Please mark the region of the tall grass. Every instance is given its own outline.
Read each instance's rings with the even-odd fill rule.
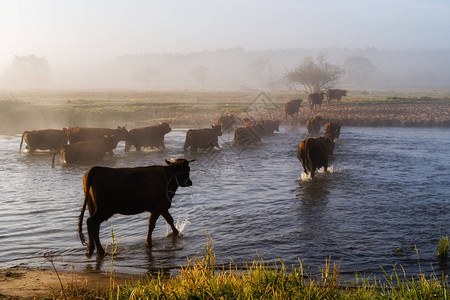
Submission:
[[[299,265],[288,268],[282,260],[277,263],[269,264],[260,259],[246,264],[242,269],[232,265],[219,267],[209,238],[204,252],[188,260],[187,265],[181,268],[177,276],[167,275],[160,273],[155,276],[148,276],[130,285],[115,285],[114,290],[109,293],[109,299],[449,299],[448,276],[440,278],[433,276],[427,278],[423,275],[408,277],[403,269],[395,266],[391,274],[386,273],[382,279],[362,277],[357,275],[354,282],[349,282],[343,279],[339,272],[340,264],[336,264],[327,259],[324,266],[319,268],[315,272],[303,266],[302,260]]]
[[[449,247],[450,244],[448,236],[445,236],[447,237],[442,236],[439,242],[439,244],[437,250],[437,255],[440,259],[445,261],[448,257]]]

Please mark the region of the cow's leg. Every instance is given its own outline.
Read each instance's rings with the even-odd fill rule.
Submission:
[[[101,244],[99,236],[100,224],[105,220],[109,218],[103,218],[98,214],[94,214],[94,215],[87,219],[87,223],[89,239],[87,255],[89,257],[91,257],[95,247],[97,248],[97,254],[101,257],[105,255],[105,251]]]
[[[94,233],[95,221],[92,217],[91,217],[87,219],[87,228],[89,240],[87,249],[86,254],[89,258],[91,257],[95,247]]]
[[[150,215],[149,219],[148,232],[147,236],[146,241],[147,246],[151,247],[152,245],[152,241],[151,236],[156,224],[156,222],[160,214],[161,213],[152,212]]]
[[[135,145],[136,151],[141,151],[141,145],[137,144]]]
[[[168,224],[171,226],[174,236],[178,236],[179,232],[176,227],[175,227],[173,218],[170,214],[168,210],[167,210],[163,212],[162,211],[162,215]]]

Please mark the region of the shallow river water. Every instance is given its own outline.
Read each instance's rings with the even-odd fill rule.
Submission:
[[[437,244],[441,236],[450,234],[450,130],[443,128],[369,128],[343,127],[328,174],[320,171],[313,180],[303,175],[301,165],[296,156],[296,149],[299,142],[306,137],[306,129],[283,127],[280,132],[264,140],[262,145],[241,151],[231,148],[232,135],[225,135],[220,138],[221,151],[199,155],[191,165],[192,187],[179,189],[170,210],[183,235],[176,238],[167,237],[169,229],[162,217],[158,220],[153,236],[153,248],[149,249],[144,245],[147,229],[148,213],[131,216],[115,215],[101,226],[101,240],[104,245],[111,243],[112,228],[118,242],[118,250],[113,261],[116,272],[139,273],[161,269],[174,270],[187,263],[187,259],[204,251],[209,235],[219,264],[235,263],[241,266],[247,261],[263,258],[265,262],[276,262],[280,257],[288,265],[299,265],[299,260],[314,270],[323,265],[328,257],[332,263],[341,264],[341,273],[353,279],[354,273],[379,275],[399,263],[410,276],[418,273],[433,274],[449,273],[449,264],[440,263],[436,255]],[[21,266],[52,266],[42,256],[51,252],[58,267],[103,271],[110,266],[111,261],[85,257],[85,249],[77,235],[77,220],[83,201],[82,176],[92,165],[64,165],[58,155],[55,168],[51,168],[51,153],[43,152],[33,155],[26,153],[18,154],[20,135],[0,137],[0,267]],[[124,143],[120,143],[114,157],[109,157],[97,164],[110,167],[140,166],[163,163],[164,158],[184,156],[182,150],[186,128],[175,128],[166,137],[166,150],[123,153]]]

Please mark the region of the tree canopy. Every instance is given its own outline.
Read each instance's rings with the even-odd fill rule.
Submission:
[[[313,93],[322,91],[335,85],[341,80],[345,72],[343,69],[338,66],[328,63],[323,56],[319,55],[316,59],[309,56],[304,58],[304,62],[293,70],[286,73],[286,77],[288,81],[292,86],[296,87],[297,84],[303,85],[305,93]]]

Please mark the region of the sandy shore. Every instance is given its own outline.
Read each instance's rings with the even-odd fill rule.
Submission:
[[[12,268],[0,269],[0,299],[29,299],[46,297],[55,298],[65,298],[61,296],[61,283],[67,289],[75,290],[81,295],[89,291],[98,291],[100,294],[110,288],[111,284],[111,276],[101,273],[78,273],[61,270],[58,270],[58,275],[54,270],[36,269],[20,267],[14,267]],[[122,284],[132,282],[133,280],[132,276],[120,275],[116,275],[114,280],[116,284]]]

